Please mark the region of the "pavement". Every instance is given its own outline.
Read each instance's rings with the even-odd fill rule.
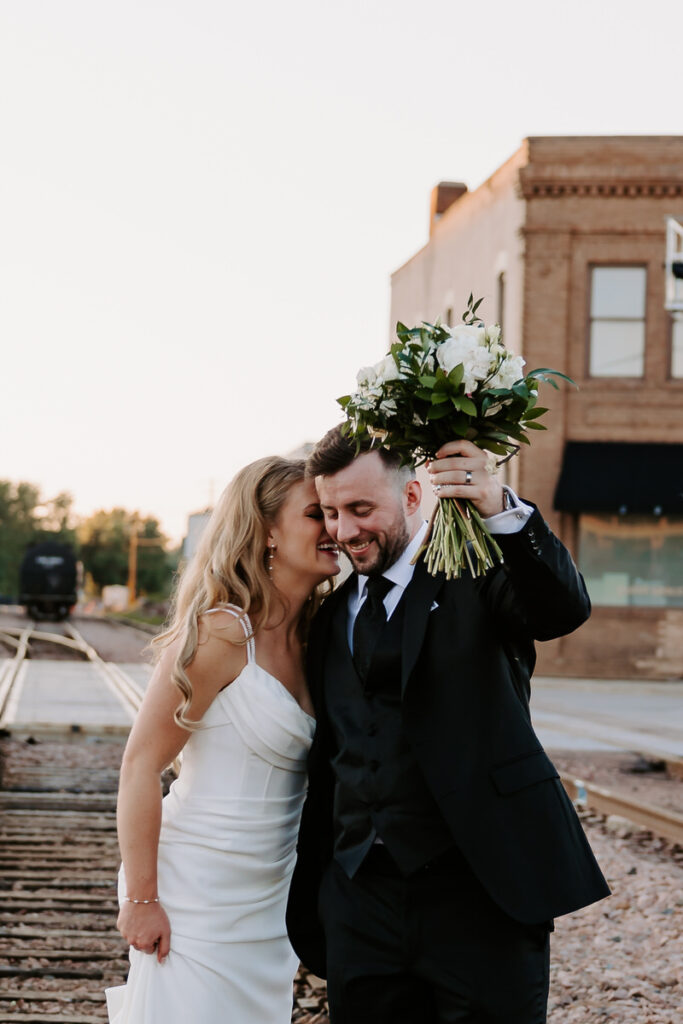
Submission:
[[[549,750],[600,750],[609,751],[630,750],[672,757],[683,757],[683,682],[655,682],[645,681],[534,677],[532,684],[531,712],[535,729],[544,747]]]
[[[542,745],[549,751],[635,751],[664,758],[683,756],[683,684],[624,680],[577,679],[538,677],[533,679],[531,707],[533,723]],[[133,717],[105,674],[93,664],[70,661],[34,660],[23,664],[7,710],[7,717],[15,729],[48,722],[68,728],[77,723],[89,730],[127,731]],[[151,674],[151,666],[138,662],[118,664],[120,668],[144,691]]]

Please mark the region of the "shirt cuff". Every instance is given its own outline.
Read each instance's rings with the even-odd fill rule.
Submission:
[[[504,489],[509,497],[513,507],[482,520],[492,534],[513,534],[521,531],[525,526],[534,510],[532,507],[522,502],[511,488],[505,486]]]

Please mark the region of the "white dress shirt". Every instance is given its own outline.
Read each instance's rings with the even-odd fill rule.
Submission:
[[[410,563],[423,542],[428,524],[424,521],[399,558],[382,575],[394,585],[383,598],[388,620],[391,617],[412,577],[416,566]],[[492,534],[512,534],[521,531],[534,511],[532,507],[522,502],[511,488],[505,487],[512,504],[511,508],[484,519],[484,523]],[[357,575],[357,588],[352,588],[348,601],[347,637],[350,648],[353,652],[353,629],[356,617],[367,596],[367,575]]]

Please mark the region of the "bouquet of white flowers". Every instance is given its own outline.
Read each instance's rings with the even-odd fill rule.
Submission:
[[[530,444],[526,431],[547,429],[537,421],[548,409],[536,405],[539,381],[546,381],[556,388],[555,375],[573,383],[569,377],[553,369],[536,369],[523,376],[524,360],[504,347],[499,325],[486,326],[476,315],[479,304],[470,295],[462,323],[452,328],[439,323],[410,328],[397,323],[397,341],[379,364],[359,370],[356,392],[338,399],[347,416],[346,431],[354,438],[370,435],[377,445],[398,451],[405,463],[417,465],[431,459],[445,442],[463,438],[500,457],[500,465],[519,451],[521,443]],[[451,498],[437,502],[425,551],[430,573],[445,572],[448,579],[458,577],[466,564],[473,576],[482,575],[503,558],[499,548],[474,507],[468,502]]]

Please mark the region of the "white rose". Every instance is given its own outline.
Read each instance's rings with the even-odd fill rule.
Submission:
[[[463,381],[465,392],[469,394],[475,391],[478,384],[489,376],[492,369],[492,357],[485,343],[481,346],[479,337],[473,335],[468,327],[468,333],[460,333],[456,336],[446,340],[437,350],[437,360],[446,373],[450,373],[455,366],[462,364],[464,370]],[[483,331],[477,329],[477,335],[484,335]]]
[[[363,391],[373,386],[376,382],[376,372],[374,367],[368,366],[360,369],[357,374],[357,384],[360,390]]]
[[[395,400],[391,399],[384,399],[380,404],[380,411],[388,415],[394,415],[397,411],[397,405]]]
[[[446,373],[450,373],[455,367],[461,364],[464,365],[470,356],[474,353],[478,346],[471,338],[458,336],[460,337],[451,337],[438,346],[436,353],[438,363]]]
[[[376,381],[379,383],[398,379],[402,376],[392,355],[389,354],[372,368],[376,376]]]
[[[448,329],[452,338],[464,341],[469,340],[477,345],[486,345],[486,332],[483,324],[474,325],[458,324],[453,327]]]
[[[520,356],[508,356],[501,364],[496,374],[489,383],[489,387],[494,388],[510,388],[523,377],[523,368],[525,364],[525,360]]]
[[[466,366],[466,370],[476,381],[481,381],[488,377],[492,369],[495,364],[487,347],[479,347],[473,351]]]
[[[501,327],[497,324],[489,325],[486,329],[486,333],[488,341],[493,345],[497,345],[499,342],[501,334]]]

